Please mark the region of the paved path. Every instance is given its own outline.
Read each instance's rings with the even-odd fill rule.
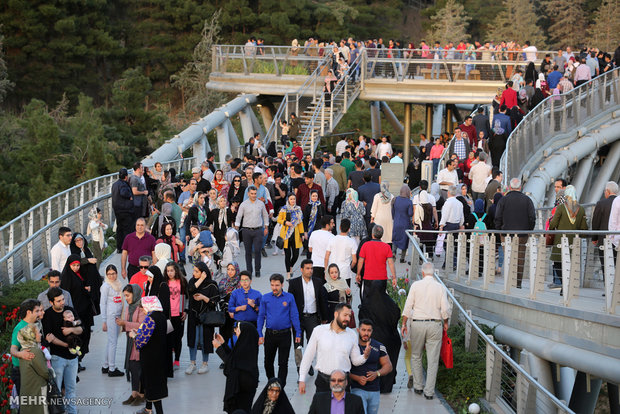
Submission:
[[[194,411],[210,413],[222,412],[225,378],[219,367],[221,360],[215,353],[210,356],[210,371],[203,375],[187,375],[183,372],[189,363],[189,353],[183,338],[184,346],[181,357],[181,369],[175,372],[175,378],[168,380],[169,397],[162,402],[166,412],[187,413]],[[89,353],[84,360],[84,365],[87,369],[79,374],[80,380],[77,386],[77,397],[103,397],[109,399],[110,406],[83,406],[78,408],[79,414],[92,413],[129,413],[137,411],[141,407],[128,407],[121,404],[130,394],[130,385],[124,377],[110,378],[101,374],[101,363],[105,348],[107,334],[101,331],[101,318],[96,316]],[[451,412],[444,403],[437,398],[429,401],[407,389],[407,375],[404,362],[404,350],[401,350],[397,370],[397,380],[392,393],[381,395],[380,413],[409,413],[413,410],[419,414]],[[306,395],[300,395],[296,386],[297,377],[292,351],[286,389],[288,397],[298,413],[307,413],[314,391],[314,376],[308,384]],[[263,260],[262,278],[253,280],[253,288],[265,293],[269,291],[268,275],[276,272],[284,273],[284,256],[273,257],[268,248],[269,257]],[[263,349],[261,345],[259,359],[260,380],[257,395],[267,383],[263,365]],[[117,360],[122,368],[126,339],[122,334],[117,351]],[[405,264],[396,263],[398,275],[404,275],[407,268]],[[354,309],[358,309],[359,299],[357,287],[354,287]],[[119,265],[121,256],[115,255],[108,262]],[[242,253],[241,268],[245,264]],[[187,266],[189,276],[192,270]],[[295,275],[300,275],[298,267]]]

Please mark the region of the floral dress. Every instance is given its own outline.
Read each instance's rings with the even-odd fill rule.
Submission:
[[[350,233],[348,234],[352,237],[359,237],[362,239],[367,237],[367,230],[366,223],[364,217],[366,211],[363,203],[359,202],[358,201],[357,205],[353,202],[349,201],[345,201],[342,206],[341,219],[348,218],[351,222]]]

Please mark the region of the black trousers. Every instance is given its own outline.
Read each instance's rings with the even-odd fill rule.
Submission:
[[[362,302],[369,296],[372,294],[373,290],[379,290],[385,292],[387,288],[387,280],[371,280],[363,279],[362,289],[360,291],[360,297]]]
[[[292,267],[294,266],[297,261],[299,257],[299,248],[294,247],[295,242],[293,236],[288,242],[288,247],[284,248],[285,258],[285,263],[286,273],[290,272]]]
[[[325,273],[325,268],[321,266],[313,266],[313,277],[316,277],[320,279],[324,282],[326,282]]]
[[[256,275],[256,273],[260,273],[261,267],[261,250],[263,245],[264,233],[263,227],[256,229],[243,228],[243,241],[245,249],[246,268],[252,275]],[[254,255],[255,269],[252,264],[252,256]]]
[[[174,354],[174,360],[179,361],[181,353],[182,347],[182,341],[184,330],[184,321],[181,320],[181,316],[171,317],[171,322],[174,329],[172,333],[169,334],[171,340],[170,341],[171,349]]]
[[[302,334],[301,341],[299,345],[303,345],[304,341],[304,337],[306,338],[306,342],[308,342],[314,329],[321,324],[321,322],[318,313],[312,314],[304,314],[300,315],[300,323]],[[294,329],[291,335],[293,335],[293,341],[295,337]]]
[[[292,342],[291,337],[290,330],[274,333],[268,329],[265,334],[264,347],[265,358],[264,365],[267,378],[269,379],[275,377],[274,364],[276,353],[278,353],[278,378],[284,388],[286,384],[286,380],[288,373],[288,361],[290,353],[291,343]]]
[[[115,213],[117,225],[116,238],[116,248],[118,253],[122,253],[122,245],[126,235],[132,232],[135,226],[135,218],[133,213]]]

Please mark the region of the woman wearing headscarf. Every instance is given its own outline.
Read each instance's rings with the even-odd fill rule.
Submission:
[[[256,400],[251,410],[251,414],[296,414],[278,378],[271,378]]]
[[[103,360],[102,373],[107,373],[110,377],[123,376],[125,374],[118,369],[116,363],[116,353],[118,341],[119,328],[114,321],[122,316],[123,305],[122,296],[122,290],[123,286],[118,277],[117,268],[111,264],[106,267],[105,280],[101,288],[100,309],[101,307],[103,321],[102,330],[107,333],[107,338],[106,349]]]
[[[166,257],[167,259],[179,263],[179,253],[183,252],[185,248],[185,244],[180,239],[175,236],[176,231],[175,230],[174,221],[165,221],[161,226],[160,236],[156,243],[158,244],[163,243],[169,246],[170,250],[169,255]],[[163,267],[159,268],[163,271]]]
[[[577,200],[576,191],[574,186],[568,185],[564,191],[564,195],[565,201],[563,205],[558,205],[549,227],[550,230],[587,230],[588,226],[584,208],[580,206]],[[558,286],[562,286],[562,261],[560,244],[562,239],[562,234],[555,234],[554,241],[550,259],[553,261],[554,285]],[[572,248],[572,244],[575,234],[567,234],[569,246]],[[559,294],[562,295],[562,289]]]
[[[527,82],[531,80],[533,84],[538,78],[538,74],[535,68],[534,62],[529,62],[526,68],[524,79],[524,80],[527,85]]]
[[[380,342],[386,347],[388,355],[392,364],[393,370],[387,375],[380,377],[380,389],[381,393],[387,393],[391,392],[397,375],[396,368],[401,345],[401,338],[398,329],[398,324],[401,316],[401,312],[399,307],[383,289],[372,289],[367,298],[362,301],[359,312],[359,319],[370,319],[374,324],[372,338]]]
[[[168,352],[171,356],[174,352],[173,370],[180,369],[180,356],[182,349],[182,340],[184,332],[184,323],[187,316],[186,310],[187,296],[187,282],[185,278],[182,274],[179,265],[173,262],[169,262],[166,266],[164,273],[164,278],[168,286],[170,294],[170,318],[173,329],[168,335]]]
[[[341,219],[346,218],[350,220],[351,224],[349,236],[355,239],[359,245],[359,241],[367,237],[367,228],[364,217],[366,212],[365,207],[362,202],[359,201],[359,197],[357,191],[352,188],[346,190],[345,200],[342,205],[341,210]]]
[[[226,274],[220,281],[218,285],[220,296],[220,308],[225,311],[226,317],[225,325],[219,330],[227,342],[232,337],[233,325],[234,320],[228,311],[228,305],[232,292],[236,289],[240,287],[240,270],[237,262],[232,262],[227,265],[226,270]]]
[[[100,294],[100,288],[102,284],[102,280],[98,268],[100,264],[94,256],[89,248],[85,238],[81,233],[75,233],[72,238],[72,241],[70,245],[71,253],[80,256],[81,271],[83,276],[86,278],[86,285],[91,286],[90,293],[92,300],[93,300],[95,312],[93,316],[98,315],[100,312],[99,306]]]
[[[233,214],[230,208],[226,206],[226,199],[223,197],[218,197],[217,202],[218,208],[211,210],[208,214],[208,225],[213,227],[213,234],[219,249],[223,252],[226,240],[226,233],[229,227],[233,227]]]
[[[325,207],[320,203],[319,195],[317,190],[311,190],[308,204],[305,207],[303,213],[303,217],[305,233],[305,246],[307,249],[307,243],[312,233],[316,229],[318,229],[317,226],[321,219],[325,214]],[[308,251],[308,260],[310,257],[311,253]]]
[[[95,206],[92,207],[88,214],[89,222],[87,229],[87,236],[91,234],[92,240],[92,252],[97,261],[96,263],[101,263],[103,259],[103,251],[105,247],[105,233],[108,227],[102,220],[102,213],[100,209]]]
[[[291,47],[290,52],[291,56],[298,56],[299,50],[300,50],[299,45],[299,43],[297,39],[293,39],[291,43]],[[290,61],[290,65],[294,67],[297,66],[298,62],[295,58]]]
[[[460,201],[463,206],[464,225],[466,229],[473,229],[476,220],[472,214],[473,204],[471,197],[469,197],[467,184],[460,184],[456,198]]]
[[[396,197],[392,205],[393,228],[392,239],[394,252],[400,248],[401,252],[400,262],[404,264],[406,252],[409,244],[409,239],[405,231],[412,229],[412,219],[414,211],[411,199],[411,190],[407,184],[402,184],[400,191],[400,195]]]
[[[392,209],[392,202],[394,197],[389,190],[389,182],[383,181],[380,185],[381,191],[375,195],[373,201],[371,209],[371,223],[383,226],[384,232],[383,236],[381,240],[385,243],[392,245],[393,224]]]
[[[229,205],[232,204],[232,199],[238,198],[242,200],[245,192],[246,187],[242,184],[242,180],[241,176],[237,175],[233,179],[228,191],[227,200]]]
[[[67,259],[61,275],[61,288],[69,292],[74,306],[74,310],[78,315],[84,331],[79,335],[82,342],[80,361],[82,360],[85,354],[89,352],[89,345],[91,333],[91,327],[94,323],[95,305],[91,294],[97,289],[97,299],[99,295],[100,284],[96,287],[88,283],[84,267],[80,264],[81,260],[79,255],[71,254]]]
[[[144,413],[151,413],[154,405],[157,414],[163,414],[162,400],[168,396],[166,369],[165,365],[160,362],[165,359],[166,353],[166,340],[167,322],[159,299],[155,296],[146,296],[141,299],[142,306],[147,315],[137,331],[132,331],[128,334],[134,338],[136,347],[140,352],[140,360],[142,371],[142,376],[146,402]]]
[[[218,191],[213,188],[211,188],[207,194],[208,196],[208,203],[205,208],[207,212],[207,213],[218,208],[218,202],[217,204],[218,196]]]
[[[333,321],[335,308],[338,303],[346,303],[350,304],[352,299],[351,290],[345,280],[341,278],[340,270],[337,264],[333,263],[328,266],[328,275],[326,279],[326,283],[323,286],[326,292],[328,310],[327,317],[328,315],[327,323]]]
[[[433,230],[433,207],[429,199],[429,195],[425,190],[421,190],[418,196],[418,204],[414,208],[414,226],[416,230]],[[436,234],[432,233],[416,233],[416,234],[429,256],[433,258],[436,239]]]
[[[26,398],[29,403],[20,406],[20,414],[48,414],[47,406],[42,403],[43,398],[47,397],[47,384],[49,376],[49,370],[46,363],[46,359],[42,351],[39,346],[41,339],[41,333],[35,324],[30,323],[18,331],[17,338],[22,350],[28,350],[34,357],[31,359],[20,359],[19,372],[20,370],[20,391],[19,396]]]
[[[124,312],[122,318],[117,318],[116,323],[123,331],[127,333],[127,339],[124,368],[128,381],[131,381],[132,392],[128,399],[122,402],[123,405],[141,405],[144,401],[144,395],[141,376],[142,371],[140,363],[139,352],[135,345],[134,339],[128,333],[133,330],[137,330],[143,322],[146,315],[141,305],[142,290],[140,286],[136,284],[128,284],[123,289],[123,296],[128,306]]]
[[[228,341],[218,334],[214,338],[212,343],[217,353],[224,362],[224,374],[226,378],[226,386],[223,400],[224,404],[224,411],[230,414],[239,409],[249,412],[257,389],[259,376],[258,367],[258,343],[259,337],[255,326],[247,322],[236,322],[234,328],[235,340]]]
[[[186,234],[191,234],[190,229],[191,225],[197,225],[203,227],[207,225],[208,218],[207,214],[208,214],[205,208],[205,204],[206,194],[201,192],[196,192],[193,199],[195,203],[190,207],[186,219],[185,217],[184,225],[186,229]]]
[[[196,369],[196,358],[199,345],[202,347],[202,366],[197,370],[200,375],[208,372],[208,358],[213,349],[211,341],[214,333],[214,328],[200,323],[200,315],[206,312],[214,310],[220,299],[219,289],[216,283],[212,280],[210,271],[206,263],[200,262],[194,265],[193,271],[193,275],[188,284],[189,306],[187,336],[187,344],[190,350],[190,364],[184,373],[191,375]]]
[[[291,270],[297,261],[299,256],[299,250],[302,246],[303,239],[305,235],[303,215],[300,207],[296,205],[296,195],[292,193],[287,196],[287,202],[280,211],[277,218],[277,222],[281,225],[280,236],[284,242],[283,247],[285,255],[285,264],[287,280],[291,278]]]
[[[214,176],[212,183],[212,187],[216,189],[218,197],[221,197],[226,195],[228,191],[229,184],[224,178],[223,170],[219,169],[215,171]]]
[[[419,186],[419,183],[421,179],[421,168],[422,162],[426,159],[428,155],[425,146],[421,146],[420,151],[418,156],[413,158],[413,160],[408,164],[406,172],[408,177],[407,184],[411,190]]]
[[[226,232],[224,248],[222,254],[222,258],[220,264],[222,267],[227,265],[232,262],[237,262],[240,255],[239,236],[238,231],[231,226]]]
[[[163,274],[166,264],[171,261],[171,249],[169,245],[163,242],[159,241],[155,246],[154,250],[155,256],[157,259],[157,263],[155,264]]]

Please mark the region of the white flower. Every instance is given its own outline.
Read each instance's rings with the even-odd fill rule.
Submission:
[[[406,290],[401,288],[401,289],[398,290],[398,294],[402,296],[404,296],[406,294]]]

